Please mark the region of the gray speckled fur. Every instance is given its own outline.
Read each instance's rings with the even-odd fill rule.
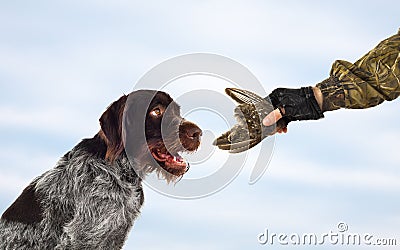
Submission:
[[[126,157],[122,156],[111,165],[98,157],[89,154],[77,146],[60,159],[56,166],[31,182],[40,198],[40,202],[43,210],[43,219],[37,224],[26,224],[4,220],[0,220],[0,249],[81,249],[121,249],[129,231],[138,215],[143,201],[143,195],[141,181],[133,171],[132,167]],[[125,178],[126,173],[130,173],[130,178]]]

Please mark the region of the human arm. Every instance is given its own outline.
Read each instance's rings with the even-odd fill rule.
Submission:
[[[348,62],[339,60],[334,63],[331,70],[330,77],[313,87],[304,87],[297,89],[278,88],[273,91],[264,99],[246,90],[231,89],[226,93],[239,103],[234,114],[239,123],[217,138],[213,143],[221,149],[228,150],[233,153],[241,152],[253,147],[266,137],[278,132],[287,132],[288,122],[302,120],[317,120],[324,117],[324,112],[343,108],[356,109],[373,107],[386,100],[392,100],[400,96],[400,31],[399,33],[383,41],[376,47],[352,65]],[[262,119],[262,126],[260,121],[258,118]]]
[[[322,112],[336,110],[341,108],[354,109],[361,109],[375,106],[385,101],[390,101],[397,98],[400,94],[400,29],[397,34],[386,39],[380,43],[373,49],[353,64],[346,61],[340,60],[335,61],[330,72],[330,77],[318,84],[313,89],[315,98],[320,107]],[[263,123],[266,127],[272,124],[286,114],[278,109],[277,109],[264,118]]]

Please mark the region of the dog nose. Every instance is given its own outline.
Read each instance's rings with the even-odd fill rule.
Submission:
[[[194,125],[195,126],[193,126],[186,130],[186,134],[189,139],[195,140],[199,140],[202,135],[202,130],[198,127]]]
[[[189,151],[193,151],[197,149],[199,147],[200,143],[200,138],[202,135],[202,130],[195,124],[191,122],[184,120],[183,121],[180,125],[179,130],[179,137],[182,144],[183,148]]]

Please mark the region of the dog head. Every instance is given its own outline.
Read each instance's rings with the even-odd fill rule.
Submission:
[[[181,176],[188,170],[188,163],[178,154],[181,152],[192,152],[199,148],[202,131],[197,125],[182,118],[180,114],[180,106],[165,92],[150,90],[141,90],[130,93],[128,96],[125,95],[110,105],[100,118],[101,129],[100,134],[106,142],[107,148],[105,158],[109,161],[114,161],[125,151],[127,155],[133,157],[140,167],[139,171],[149,172],[156,170],[168,179]]]

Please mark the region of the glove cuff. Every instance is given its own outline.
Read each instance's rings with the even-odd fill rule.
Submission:
[[[303,92],[309,106],[310,110],[312,110],[309,117],[307,117],[307,120],[317,120],[321,118],[324,118],[323,112],[320,107],[315,97],[314,92],[311,86],[307,87],[302,87],[301,89]]]

